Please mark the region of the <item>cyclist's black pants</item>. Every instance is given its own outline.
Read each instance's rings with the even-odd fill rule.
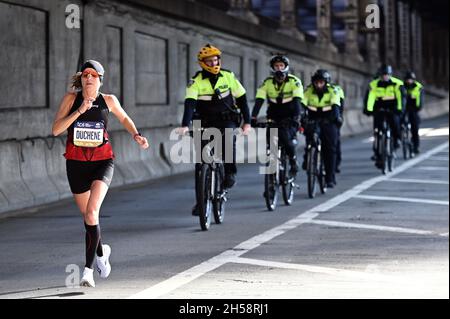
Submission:
[[[420,144],[419,135],[420,117],[417,110],[407,110],[405,116],[408,116],[409,121],[411,125],[411,131],[413,147],[414,149],[418,149]]]
[[[390,126],[392,134],[394,141],[399,141],[401,137],[401,135],[400,116],[391,112],[386,113],[388,124]],[[374,117],[374,128],[376,127],[381,130],[381,127],[383,119],[383,112],[375,112]]]
[[[298,143],[296,135],[297,129],[297,127],[296,127],[290,126],[292,127],[279,127],[278,130],[278,142],[280,146],[283,146],[286,152],[290,159],[295,159],[296,153],[296,147]],[[269,138],[270,129],[267,129],[267,138]]]
[[[337,126],[337,135],[336,152],[336,168],[340,167],[341,162],[342,158],[341,149],[341,143],[340,138],[341,136],[340,131],[341,127],[339,126]]]
[[[321,151],[324,162],[326,174],[326,182],[336,182],[335,178],[336,158],[337,149],[338,133],[338,128],[336,124],[328,121],[324,122],[320,122],[319,126],[320,130],[320,138],[322,143],[322,147]],[[306,141],[306,145],[310,144],[310,139],[313,135],[307,128]],[[306,157],[306,151],[305,154]]]
[[[337,149],[338,134],[338,130],[337,126],[333,123],[328,123],[326,124],[324,123],[320,125],[321,132],[320,136],[322,143],[322,153],[323,155],[326,174],[326,182],[335,182],[336,155]]]

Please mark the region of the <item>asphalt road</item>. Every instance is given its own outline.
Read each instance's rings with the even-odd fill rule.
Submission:
[[[449,226],[448,117],[423,122],[421,155],[408,161],[398,160],[396,171],[383,177],[370,160],[371,146],[368,134],[344,139],[342,172],[338,176],[338,186],[313,199],[307,198],[305,173],[301,172],[298,179],[300,186],[292,206],[280,205],[273,213],[266,210],[263,198],[263,176],[258,174],[258,166],[254,164],[240,164],[236,187],[231,190],[224,223],[219,225],[212,224],[209,231],[201,231],[197,218],[190,215],[193,199],[193,174],[184,174],[139,185],[110,190],[101,211],[102,239],[112,247],[112,272],[107,280],[95,276],[96,288],[72,287],[84,264],[84,226],[74,203],[70,200],[12,217],[0,219],[0,298],[199,298],[203,299],[254,298],[309,298],[449,298]]]

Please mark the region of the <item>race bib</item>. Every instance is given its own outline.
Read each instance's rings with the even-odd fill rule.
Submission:
[[[104,124],[101,122],[95,122],[77,121],[74,126],[74,132],[73,141],[74,145],[84,147],[97,147],[103,143],[104,135]]]

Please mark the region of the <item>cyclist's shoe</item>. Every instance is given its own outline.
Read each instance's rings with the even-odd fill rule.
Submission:
[[[372,155],[370,159],[373,161],[376,161],[376,155]]]
[[[235,174],[225,174],[225,178],[223,184],[224,188],[229,189],[233,187],[235,183]]]
[[[420,151],[418,147],[415,147],[413,151],[413,153],[418,154],[420,153]]]
[[[336,185],[332,182],[327,182],[326,185],[327,188],[332,188]]]
[[[296,176],[296,175],[298,171],[298,165],[296,160],[295,159],[291,159],[290,162],[290,167],[289,174],[292,176]]]
[[[96,256],[96,268],[101,278],[107,278],[109,275],[111,271],[111,266],[109,262],[109,258],[111,253],[111,249],[109,245],[103,244],[102,247],[103,252],[103,256],[102,257]]]
[[[338,165],[335,169],[335,173],[340,173],[341,171],[339,166]]]
[[[192,215],[195,216],[199,216],[200,214],[199,205],[197,204],[195,204],[192,209]]]
[[[82,278],[80,282],[80,286],[87,287],[95,287],[95,282],[93,278],[93,269],[91,269],[87,267],[84,268],[84,269]]]

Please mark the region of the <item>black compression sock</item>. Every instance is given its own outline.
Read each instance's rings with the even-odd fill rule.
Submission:
[[[96,225],[87,225],[85,222],[86,234],[85,238],[86,254],[86,262],[85,267],[91,268],[92,270],[96,252],[100,241],[100,228],[98,224]]]

